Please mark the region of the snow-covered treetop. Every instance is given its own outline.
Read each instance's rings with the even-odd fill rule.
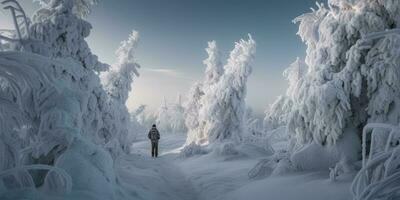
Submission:
[[[25,49],[34,53],[53,58],[62,58],[69,57],[82,64],[83,67],[89,70],[93,70],[98,72],[105,71],[109,68],[109,65],[104,63],[99,62],[98,57],[92,53],[85,39],[88,35],[89,37],[92,25],[81,17],[88,14],[92,5],[93,5],[98,1],[80,0],[50,0],[48,1],[39,1],[43,7],[36,11],[33,16],[32,23],[30,27],[30,37],[34,45],[24,45]],[[35,43],[35,41],[40,41],[40,43]]]
[[[224,72],[220,58],[220,53],[218,49],[217,45],[215,41],[210,41],[212,42],[208,42],[208,48],[207,46],[206,51],[208,54],[208,58],[203,61],[203,62],[206,66],[206,71],[205,84],[210,85],[216,83]]]
[[[227,74],[235,74],[240,75],[244,77],[247,77],[252,71],[251,63],[253,62],[256,49],[256,42],[255,42],[250,34],[248,34],[248,40],[241,39],[240,41],[235,43],[235,47],[231,52],[227,63],[224,67],[225,70]]]
[[[117,49],[116,54],[118,58],[118,62],[119,64],[128,63],[136,63],[136,60],[134,56],[135,54],[136,47],[138,46],[139,40],[139,34],[138,32],[134,30],[129,36],[130,37],[126,40],[121,42],[120,47]],[[139,74],[136,68],[133,68],[132,70],[138,77],[139,75]],[[141,67],[138,65],[134,67]]]
[[[141,67],[136,61],[135,56],[134,58],[136,48],[139,42],[139,35],[137,31],[133,31],[129,36],[128,40],[121,42],[120,46],[116,52],[118,58],[118,62],[114,65],[113,65],[108,74],[106,74],[105,81],[106,81],[105,86],[109,92],[112,97],[118,99],[122,102],[125,103],[131,90],[131,86],[134,76],[139,76],[137,69]]]
[[[34,0],[34,2],[39,2],[39,4],[43,7],[41,8],[50,9],[56,9],[60,6],[62,5],[62,6],[67,8],[72,9],[73,13],[80,17],[87,17],[90,13],[92,9],[93,6],[97,4],[100,0]]]
[[[289,87],[287,91],[287,95],[290,96],[290,95],[294,95],[294,93],[297,89],[300,79],[302,79],[307,72],[308,67],[307,66],[304,61],[299,58],[297,58],[295,62],[294,62],[283,72],[283,76],[289,81]]]

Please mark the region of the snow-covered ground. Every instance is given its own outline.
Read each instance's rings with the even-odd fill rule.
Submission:
[[[238,146],[239,154],[227,156],[218,155],[214,152],[185,158],[179,153],[185,141],[185,135],[180,134],[164,135],[160,141],[160,158],[150,158],[150,142],[146,140],[134,143],[131,147],[131,154],[119,160],[117,172],[121,185],[134,196],[139,199],[166,200],[211,200],[215,199],[222,200],[262,199],[281,200],[348,200],[352,199],[349,188],[353,178],[352,174],[340,178],[335,182],[329,181],[329,171],[313,172],[299,172],[253,180],[248,177],[249,172],[261,159],[265,159],[269,153],[259,147],[248,145]]]

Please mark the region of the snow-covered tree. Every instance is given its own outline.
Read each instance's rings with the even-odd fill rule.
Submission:
[[[72,9],[74,14],[80,17],[87,17],[90,13],[92,9],[92,6],[97,4],[100,0],[34,0],[34,2],[38,2],[43,8],[48,9],[55,8],[59,6],[62,6],[62,4],[70,4],[72,5]],[[42,12],[46,12],[48,11],[44,11]]]
[[[114,99],[121,102],[123,106],[126,103],[129,93],[132,90],[131,85],[133,81],[134,75],[139,76],[137,69],[140,68],[135,59],[135,50],[137,46],[139,39],[139,35],[137,31],[133,31],[129,37],[127,41],[123,41],[120,46],[116,53],[118,58],[117,64],[115,64],[105,76],[105,87],[108,91],[109,95]]]
[[[158,128],[162,131],[164,132],[171,133],[185,133],[187,130],[185,123],[185,109],[182,104],[181,95],[178,95],[177,100],[175,103],[170,104],[169,105],[165,99],[163,104],[160,108],[158,114],[157,120],[156,120]]]
[[[307,53],[306,62],[309,67],[309,72],[301,83],[295,96],[289,121],[289,129],[298,136],[298,142],[303,143],[314,141],[321,144],[334,144],[340,138],[346,127],[356,127],[361,133],[361,128],[368,122],[377,122],[388,121],[395,124],[399,123],[398,116],[399,89],[400,83],[397,77],[399,73],[400,56],[397,50],[400,36],[397,30],[400,21],[398,12],[400,5],[399,1],[352,1],[348,0],[336,1],[330,0],[328,9],[322,5],[318,5],[318,9],[294,19],[301,24],[298,33],[307,46]]]
[[[136,110],[131,113],[132,122],[137,122],[137,126],[135,126],[135,128],[140,135],[137,135],[141,137],[137,137],[134,139],[143,139],[143,137],[147,138],[147,133],[152,125],[156,122],[157,117],[153,112],[149,112],[147,109],[147,105],[140,105]]]
[[[246,132],[244,133],[250,136],[259,136],[263,134],[263,125],[262,120],[261,120],[254,116],[254,114],[252,108],[248,107],[247,106],[244,119],[245,123]]]
[[[189,94],[189,98],[186,104],[187,108],[187,123],[189,131],[187,141],[189,145],[191,142],[200,143],[207,141],[206,136],[207,135],[204,131],[205,129],[206,121],[209,121],[209,116],[203,105],[207,104],[207,101],[211,101],[214,99],[208,99],[204,97],[212,97],[212,92],[213,92],[210,88],[217,84],[224,72],[224,70],[221,61],[221,55],[218,49],[216,41],[210,41],[207,48],[205,49],[208,55],[208,57],[202,62],[206,67],[205,73],[205,77],[202,83],[195,83],[192,88]]]
[[[199,141],[204,137],[201,133],[199,129],[200,123],[199,115],[199,111],[201,108],[201,99],[204,94],[202,90],[202,83],[196,82],[191,88],[188,94],[188,98],[184,105],[185,109],[185,123],[188,130],[187,137],[187,143],[189,144],[193,142]]]
[[[208,58],[202,62],[206,65],[204,85],[206,87],[208,87],[218,82],[224,71],[220,58],[221,56],[216,43],[215,41],[210,41],[212,42],[208,42],[208,46],[206,49],[207,54],[208,52]]]
[[[0,52],[0,90],[1,102],[0,107],[1,113],[0,148],[2,152],[0,158],[2,176],[11,176],[16,178],[8,182],[22,191],[29,187],[29,192],[21,192],[18,199],[50,193],[55,198],[79,194],[82,198],[107,199],[114,199],[117,192],[113,158],[128,152],[132,133],[129,115],[125,106],[126,97],[137,65],[132,58],[136,42],[125,42],[119,50],[119,61],[113,68],[114,75],[124,77],[123,87],[114,88],[111,92],[105,90],[100,81],[99,72],[107,69],[108,65],[101,64],[91,52],[84,38],[89,36],[91,25],[72,12],[76,1],[69,1],[56,1],[50,6],[37,11],[30,29],[31,38],[19,49],[25,52]],[[8,196],[8,189],[2,184],[0,198]],[[40,186],[41,193],[37,192],[35,188]],[[26,184],[19,184],[27,180]]]
[[[231,52],[226,65],[224,66],[225,72],[220,78],[219,82],[209,88],[207,88],[208,92],[205,92],[205,96],[207,104],[204,104],[202,110],[203,114],[208,113],[209,117],[207,121],[205,121],[205,127],[204,131],[207,137],[207,141],[211,143],[219,141],[241,141],[244,130],[244,121],[246,105],[245,101],[247,89],[247,80],[252,71],[252,61],[253,63],[256,48],[256,44],[249,34],[249,40],[241,40],[235,44],[235,48]]]
[[[266,116],[264,120],[264,125],[266,129],[274,129],[287,124],[288,119],[293,105],[292,101],[296,100],[296,96],[300,86],[303,78],[307,72],[307,65],[298,57],[295,62],[290,65],[283,73],[283,76],[287,79],[289,83],[288,88],[285,95],[281,96],[268,108],[266,112]]]
[[[400,45],[399,16],[400,2],[390,0],[374,1],[352,0],[328,0],[328,8],[321,4],[317,4],[318,8],[309,13],[297,17],[294,21],[299,23],[299,35],[307,46],[307,53],[305,61],[308,67],[308,71],[293,91],[289,87],[287,98],[292,105],[285,107],[285,103],[280,102],[279,111],[289,108],[287,119],[288,130],[291,135],[291,162],[299,169],[318,169],[330,167],[341,159],[345,159],[350,162],[357,160],[360,149],[360,141],[362,129],[369,122],[385,122],[393,124],[399,124],[400,82],[398,78],[400,73],[400,54],[398,50]],[[304,162],[304,157],[317,157],[321,159]],[[279,112],[276,116],[282,116]]]
[[[70,57],[79,62],[86,68],[95,70],[96,71],[105,71],[109,66],[106,64],[99,62],[97,56],[91,53],[91,51],[85,39],[90,33],[92,27],[91,24],[80,17],[82,15],[89,14],[91,7],[98,1],[94,0],[40,0],[42,8],[34,13],[32,25],[30,27],[30,37],[32,42],[25,45],[23,49],[46,56],[54,58],[65,58]]]
[[[157,113],[157,117],[156,122],[158,129],[162,130],[161,131],[170,133],[172,131],[171,128],[170,120],[171,118],[169,110],[169,107],[165,98],[164,96],[163,102],[159,109]]]
[[[251,65],[254,58],[255,50],[255,42],[249,34],[249,41],[242,40],[236,43],[235,47],[232,51],[227,63],[223,68],[220,59],[220,55],[215,41],[209,42],[206,50],[208,54],[208,58],[203,62],[206,66],[205,78],[203,83],[196,83],[190,91],[188,101],[186,104],[186,123],[188,126],[189,132],[187,140],[188,145],[192,143],[200,144],[204,144],[217,141],[230,140],[241,141],[241,134],[245,130],[244,126],[245,122],[245,102],[247,77],[251,74]]]
[[[133,140],[134,134],[131,132],[133,129],[130,115],[125,104],[132,89],[131,84],[132,86],[134,75],[139,76],[137,69],[140,67],[135,58],[135,52],[139,39],[139,32],[133,31],[129,36],[128,40],[122,42],[116,53],[118,59],[116,64],[114,64],[108,72],[104,74],[104,88],[107,92],[108,96],[106,103],[110,109],[103,109],[103,121],[106,126],[101,129],[104,130],[109,130],[108,134],[119,136],[113,138],[113,140],[107,141],[107,143],[113,142],[113,145],[122,146],[127,152],[130,144]]]
[[[187,128],[185,124],[185,109],[182,102],[182,96],[180,95],[178,95],[176,102],[171,106],[172,108],[172,112],[171,117],[172,115],[171,122],[171,127],[174,132],[184,133],[187,132]]]

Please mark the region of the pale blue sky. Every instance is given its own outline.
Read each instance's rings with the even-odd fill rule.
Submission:
[[[141,104],[148,104],[153,110],[158,108],[164,96],[170,101],[174,101],[179,92],[184,96],[193,82],[202,79],[204,68],[202,62],[207,56],[205,50],[208,41],[215,40],[226,58],[236,41],[250,33],[257,42],[257,53],[252,75],[249,80],[248,95],[248,103],[256,112],[261,113],[280,95],[284,93],[287,85],[282,75],[283,70],[298,57],[305,57],[305,46],[297,35],[297,25],[292,23],[292,19],[301,14],[309,11],[309,7],[314,7],[316,0],[170,0],[101,0],[87,20],[93,24],[93,29],[88,41],[90,46],[102,61],[112,64],[115,60],[114,52],[122,40],[126,39],[130,32],[134,29],[140,32],[141,40],[137,55],[138,62],[144,67],[140,70],[141,76],[134,82],[134,95],[128,101],[128,106],[131,110]],[[8,27],[11,21],[3,10],[0,14],[0,28]],[[20,0],[29,14],[36,8],[29,0]]]

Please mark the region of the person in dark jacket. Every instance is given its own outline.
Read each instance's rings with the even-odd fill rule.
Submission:
[[[158,130],[157,129],[155,124],[153,124],[151,129],[150,130],[148,134],[148,137],[151,141],[151,151],[152,157],[158,157],[158,142],[160,138],[160,135]]]

